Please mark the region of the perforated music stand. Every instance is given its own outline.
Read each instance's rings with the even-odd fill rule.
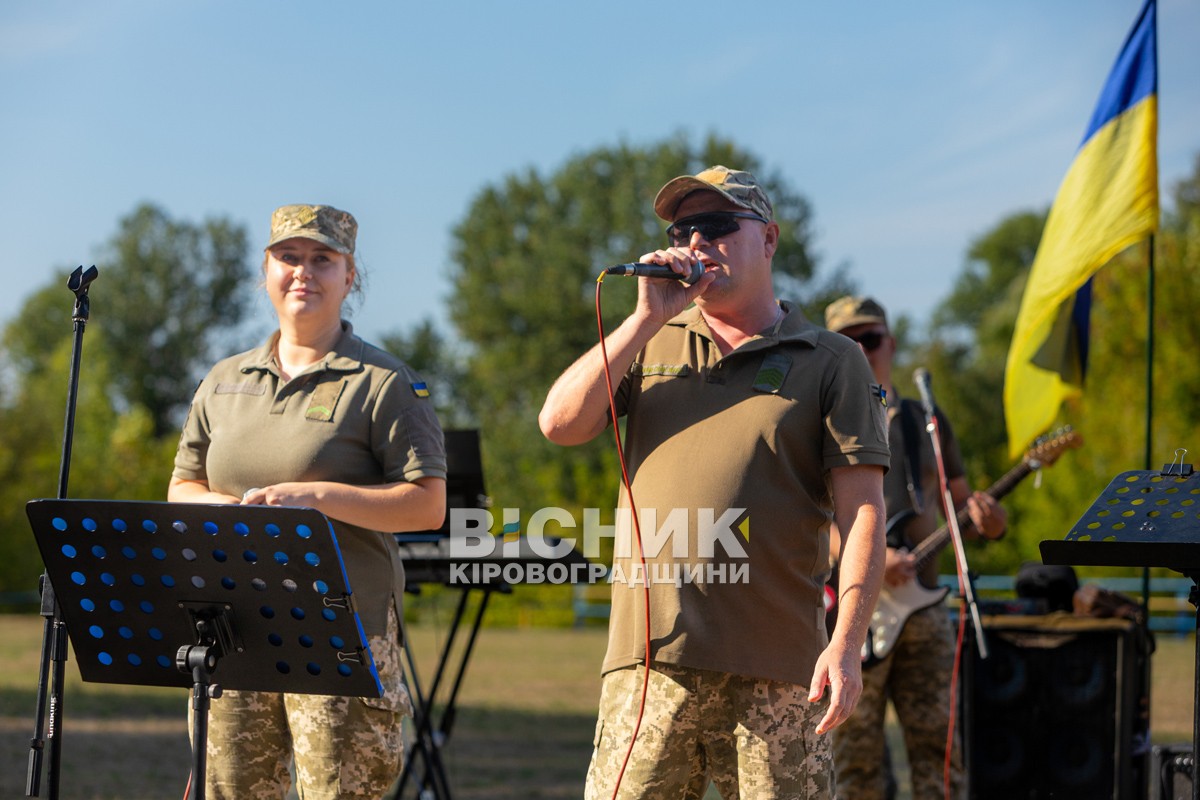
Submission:
[[[1200,482],[1190,465],[1175,463],[1159,471],[1131,471],[1118,474],[1062,541],[1042,541],[1040,547],[1044,563],[1058,565],[1165,567],[1182,573],[1194,581],[1188,599],[1196,609],[1196,663],[1193,738],[1192,798],[1200,800],[1200,764],[1197,760],[1197,747],[1200,742],[1200,584]]]
[[[203,800],[209,699],[226,689],[352,696],[381,697],[383,693],[330,522],[319,512],[306,508],[85,500],[34,500],[27,503],[27,513],[48,573],[56,590],[83,681],[193,688],[193,770],[196,799]],[[220,686],[210,679],[220,663]]]

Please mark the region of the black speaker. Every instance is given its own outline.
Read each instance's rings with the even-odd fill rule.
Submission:
[[[1157,745],[1152,748],[1150,775],[1150,800],[1191,800],[1193,796],[1192,767],[1193,752],[1190,744],[1175,744],[1171,745]]]
[[[1128,620],[1085,618],[1061,613],[1035,617],[984,617],[984,632],[989,658],[982,660],[976,646],[964,658],[962,705],[964,761],[972,800],[1062,799],[1127,800],[1142,796],[1148,735],[1148,697],[1141,684],[1147,658],[1140,629]]]

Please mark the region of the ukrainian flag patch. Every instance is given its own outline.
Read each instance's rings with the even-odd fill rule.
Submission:
[[[425,382],[415,382],[410,384],[413,392],[417,397],[426,398],[430,396],[430,392]]]

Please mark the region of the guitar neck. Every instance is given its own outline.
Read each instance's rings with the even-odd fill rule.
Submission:
[[[939,554],[943,547],[949,542],[951,533],[949,525],[942,525],[932,534],[914,547],[912,552],[918,570]],[[986,490],[987,494],[998,500],[1012,491],[1016,485],[1033,471],[1033,465],[1029,459],[1025,459],[1014,467]],[[970,522],[969,512],[966,504],[957,512],[956,519],[960,530]]]

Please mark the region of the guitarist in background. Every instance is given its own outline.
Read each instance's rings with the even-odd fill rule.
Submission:
[[[841,800],[880,800],[894,796],[895,787],[884,735],[886,705],[890,698],[903,730],[912,779],[914,800],[932,800],[945,797],[944,776],[945,751],[950,712],[950,694],[956,635],[946,605],[939,603],[910,615],[894,647],[882,659],[863,666],[863,696],[850,719],[832,732],[837,798]],[[848,296],[831,303],[825,311],[826,327],[859,342],[879,383],[887,392],[891,465],[883,481],[888,524],[884,585],[896,587],[916,579],[929,588],[937,587],[937,559],[931,559],[919,574],[909,549],[936,530],[944,515],[937,466],[920,402],[900,398],[892,383],[892,361],[896,347],[883,307],[872,298]],[[970,491],[952,428],[938,409],[938,426],[949,489],[957,510],[965,504],[972,522],[962,530],[964,537],[1000,538],[1005,532],[1008,514],[988,493]],[[951,799],[963,797],[961,755],[956,736],[951,771]]]

